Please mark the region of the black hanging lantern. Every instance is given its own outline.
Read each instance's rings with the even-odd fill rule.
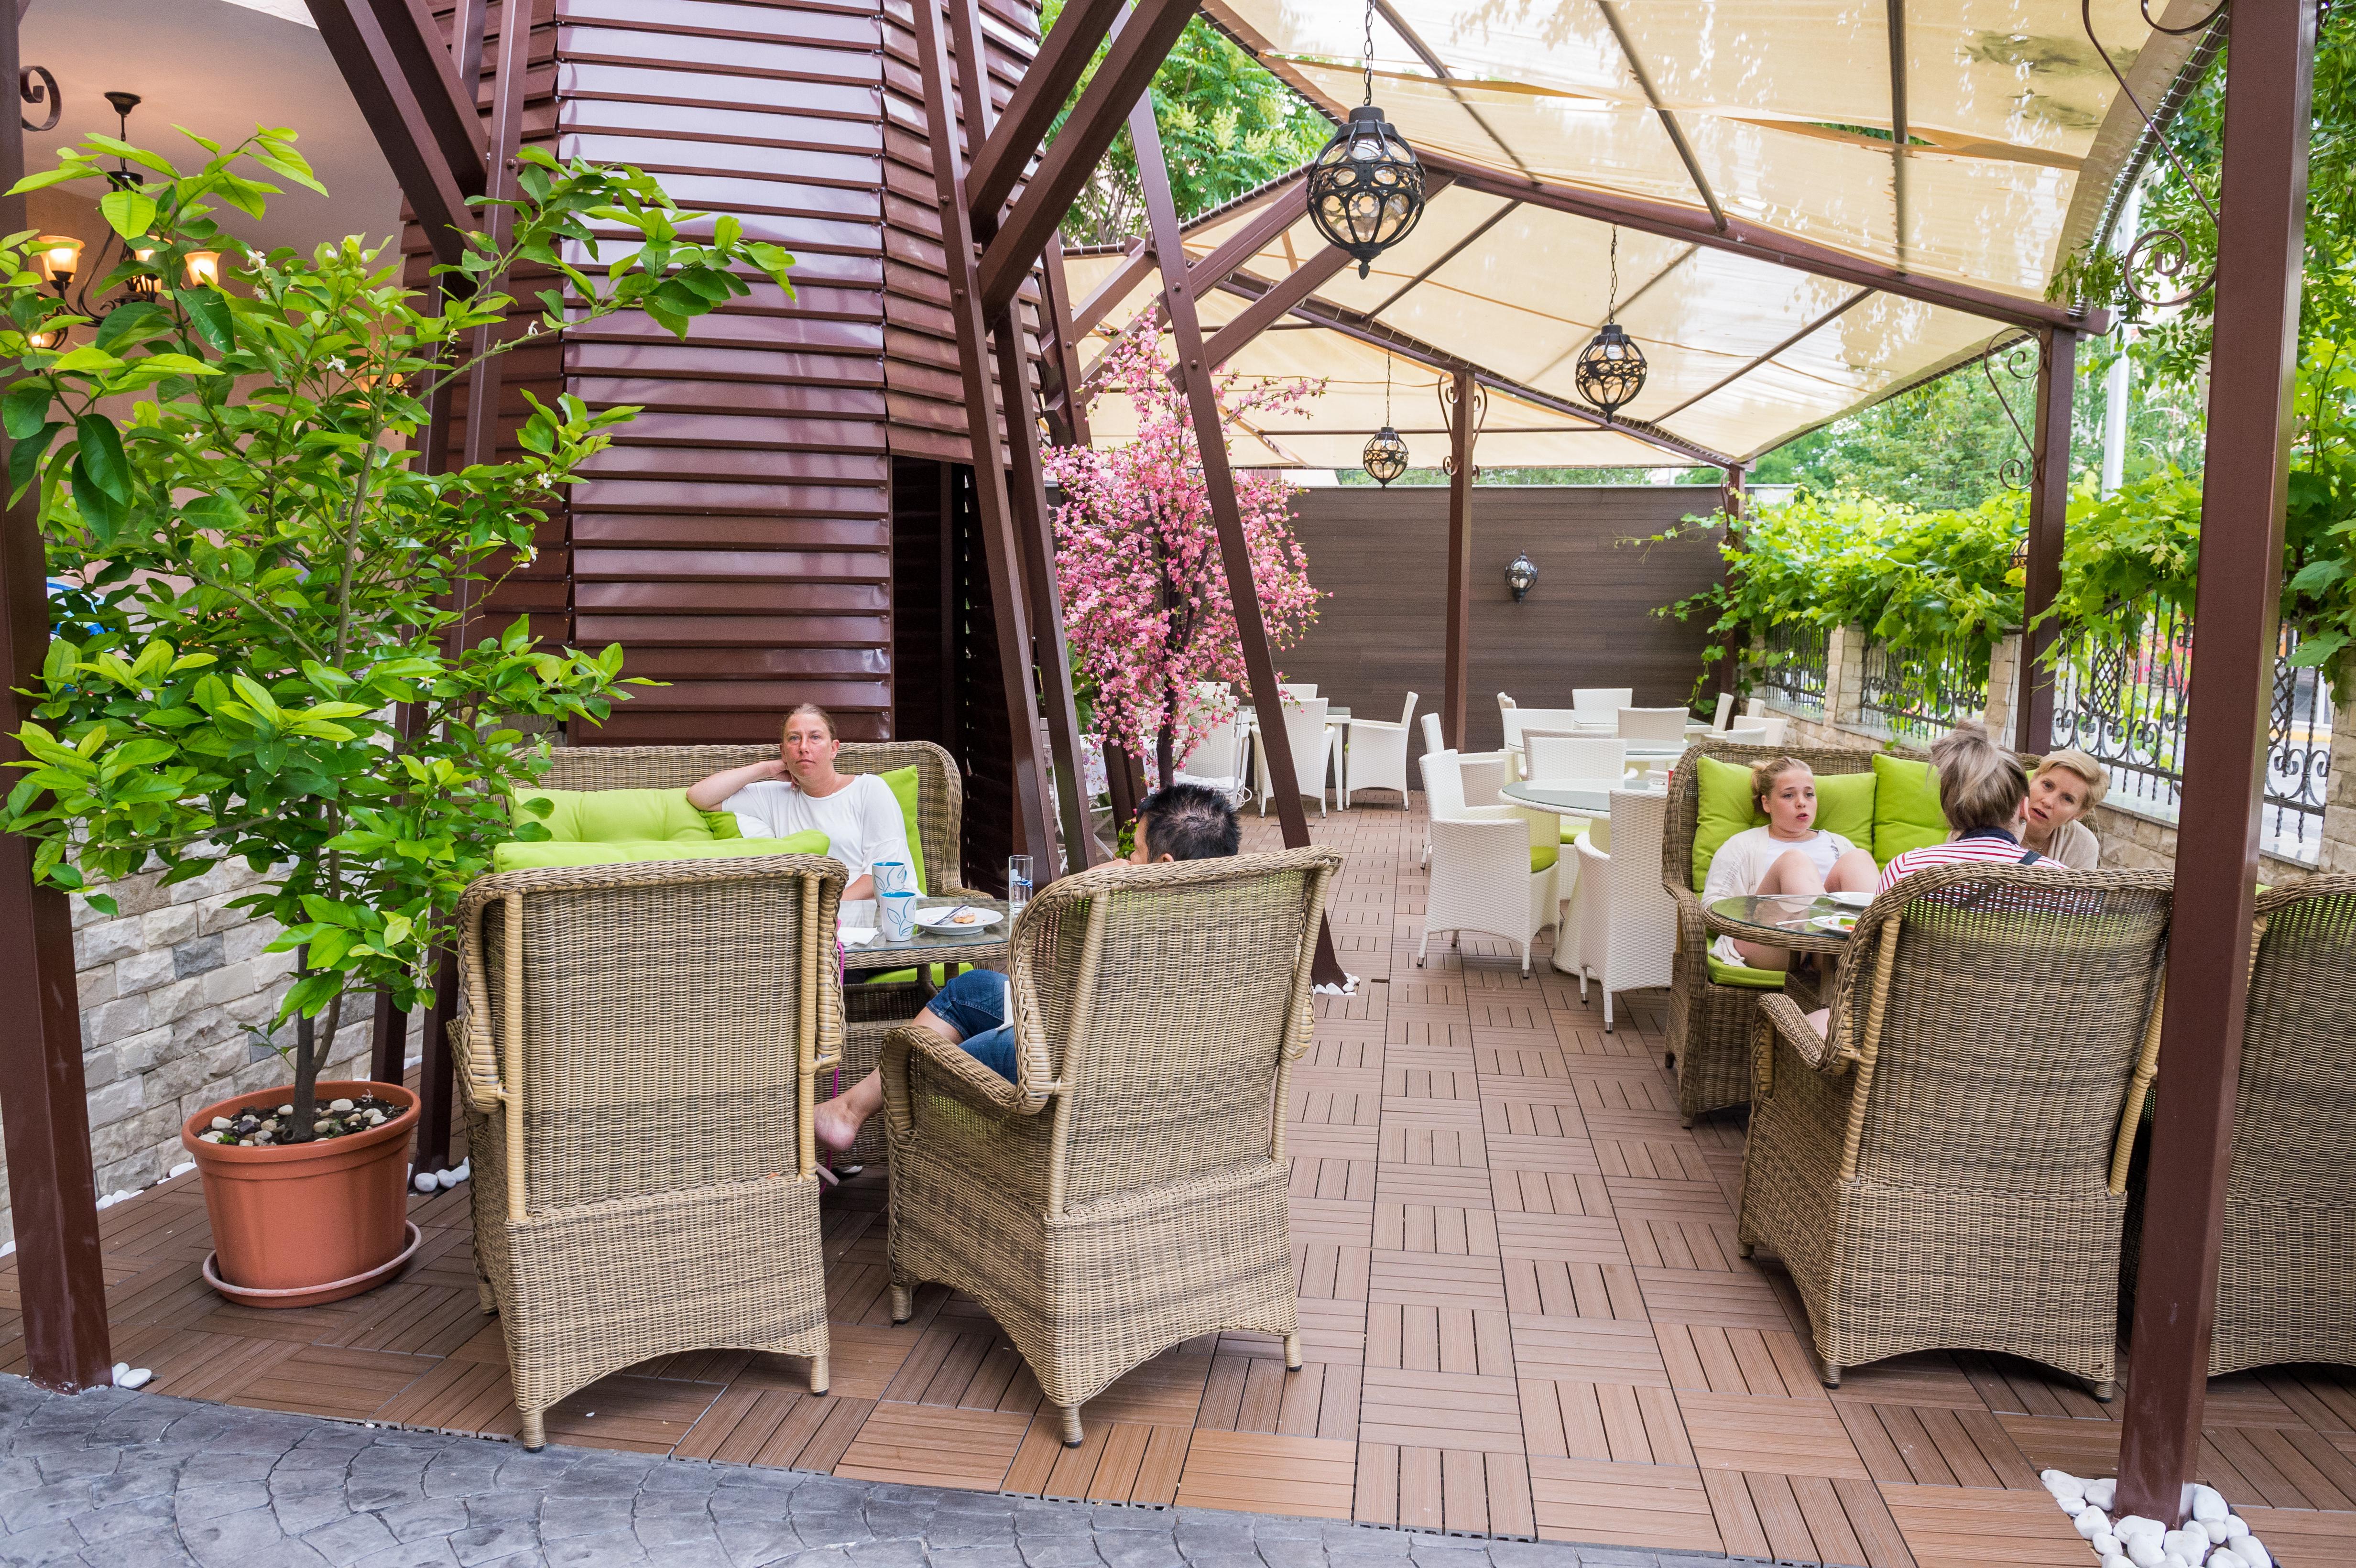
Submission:
[[[1617,227],[1612,233],[1610,292],[1607,298],[1607,318],[1595,338],[1581,353],[1575,368],[1575,385],[1581,397],[1603,411],[1607,421],[1641,393],[1649,369],[1642,350],[1616,322],[1616,272]]]
[[[1393,427],[1387,423],[1368,442],[1362,454],[1364,470],[1381,485],[1386,487],[1403,475],[1408,464],[1408,447]]]
[[[1523,601],[1538,578],[1538,570],[1524,551],[1518,553],[1506,571],[1506,582],[1517,604]]]
[[[1406,237],[1417,224],[1426,206],[1425,174],[1410,145],[1372,102],[1371,35],[1374,13],[1370,0],[1365,16],[1365,100],[1312,161],[1306,176],[1309,216],[1317,229],[1330,242],[1357,261],[1359,277],[1367,277],[1373,259]]]

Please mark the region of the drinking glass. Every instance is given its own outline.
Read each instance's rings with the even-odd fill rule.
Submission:
[[[1011,916],[1019,916],[1030,899],[1033,887],[1033,858],[1025,854],[1009,858],[1007,873],[1008,901]]]

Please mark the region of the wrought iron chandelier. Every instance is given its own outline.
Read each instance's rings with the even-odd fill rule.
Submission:
[[[1386,350],[1386,400],[1385,422],[1377,433],[1369,440],[1362,454],[1362,463],[1365,472],[1384,487],[1403,475],[1408,464],[1408,448],[1393,426],[1391,411],[1391,357]]]
[[[1617,226],[1612,229],[1610,275],[1606,321],[1592,342],[1581,352],[1575,369],[1575,385],[1581,397],[1600,409],[1608,420],[1640,394],[1649,369],[1643,351],[1616,322],[1617,268]]]
[[[1374,6],[1367,0],[1364,61],[1365,100],[1312,160],[1307,175],[1308,210],[1314,226],[1330,242],[1357,261],[1359,277],[1368,276],[1371,260],[1406,237],[1416,226],[1426,207],[1425,174],[1412,148],[1373,103],[1372,35]]]

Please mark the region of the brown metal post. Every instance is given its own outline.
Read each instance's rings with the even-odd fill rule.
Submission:
[[[482,193],[482,133],[471,87],[461,93],[446,56],[437,60],[438,40],[428,41],[411,12],[374,0],[308,0],[313,19],[403,190],[438,262],[455,265],[462,251],[459,231],[477,226],[465,198]]]
[[[1728,542],[1738,550],[1743,549],[1743,525],[1747,518],[1746,469],[1740,465],[1730,465],[1723,470],[1720,510],[1727,519]],[[1729,630],[1720,640],[1718,692],[1740,697],[1740,663],[1747,641],[1745,629],[1739,627]]]
[[[1441,723],[1448,746],[1461,751],[1466,746],[1471,574],[1471,491],[1473,478],[1472,433],[1474,383],[1471,371],[1460,369],[1452,377],[1454,401],[1451,428],[1448,579]]]
[[[0,975],[8,976],[10,1002],[0,1023],[0,1122],[17,1249],[17,1271],[27,1376],[41,1386],[70,1392],[110,1382],[112,1364],[90,1133],[70,910],[63,893],[34,884],[30,839],[0,835]],[[46,554],[34,493],[0,511],[0,762],[17,762],[24,752],[9,736],[32,718],[30,702],[17,693],[38,679],[50,642]],[[23,140],[13,108],[0,134],[0,192],[13,187],[25,173]],[[0,81],[15,83],[20,69],[18,25],[13,14],[0,29]],[[0,233],[27,229],[23,195],[0,195]]]
[[[2051,747],[2054,696],[2049,655],[2058,636],[2058,626],[2043,617],[2059,593],[2069,496],[2076,334],[2049,327],[2039,333],[2040,357],[2037,386],[2029,510],[2025,603],[2014,748],[2019,752],[2040,755]]]
[[[1034,859],[1034,872],[1043,881],[1055,874],[1055,820],[1052,782],[1038,751],[1040,711],[1033,673],[1030,631],[1020,585],[1021,550],[1015,533],[990,374],[990,344],[977,275],[975,244],[951,93],[951,69],[937,0],[917,0],[913,8],[950,293],[950,316],[958,347],[962,393],[974,461],[972,468],[1010,726],[1009,745],[1016,813],[1013,840]]]
[[[1046,508],[1039,427],[1019,301],[1011,301],[992,323],[1001,407],[1004,415],[1009,467],[1006,478],[1014,534],[1022,560],[1026,613],[1033,635],[1032,648],[1058,786],[1055,798],[1069,870],[1086,870],[1095,862],[1068,656],[1055,572],[1052,525]],[[984,36],[978,0],[952,0],[951,20],[968,137],[979,145],[991,132]],[[976,237],[984,239],[995,228],[994,216],[976,221]],[[1058,867],[1033,867],[1040,881],[1053,880]]]
[[[2161,1056],[2167,1086],[2156,1104],[2116,1509],[2175,1522],[2200,1450],[2250,954],[2265,750],[2274,679],[2304,236],[2316,16],[2315,0],[2242,0],[2234,10],[2225,101],[2213,328],[2222,351],[2211,358],[2203,507],[2181,817],[2204,826],[2178,842]]]
[[[1041,322],[1049,341],[1042,345],[1057,381],[1057,394],[1045,412],[1054,439],[1064,444],[1086,446],[1093,443],[1081,391],[1079,347],[1071,312],[1069,288],[1060,236],[1051,237],[1043,254]]]
[[[1153,249],[1160,261],[1163,294],[1220,548],[1269,781],[1287,848],[1307,848],[1311,840],[1279,685],[1253,573],[1209,365],[1151,98],[1141,97],[1129,118]],[[1316,983],[1340,985],[1346,979],[1332,944],[1330,923],[1321,923],[1313,972]],[[1322,793],[1325,758],[1313,759]]]

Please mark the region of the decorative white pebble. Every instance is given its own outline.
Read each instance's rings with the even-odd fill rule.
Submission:
[[[2110,1532],[2108,1519],[2100,1509],[2086,1507],[2073,1517],[2074,1528],[2081,1536],[2091,1541],[2098,1534]]]
[[[167,1179],[177,1178],[197,1168],[194,1161],[186,1161],[172,1167],[167,1175]]]
[[[329,1111],[337,1113],[348,1112],[354,1108],[354,1102],[348,1098],[337,1098],[331,1101],[327,1107]]]
[[[2162,1552],[2168,1556],[2179,1558],[2189,1564],[2200,1563],[2206,1555],[2211,1544],[2203,1532],[2197,1526],[2167,1532],[2162,1541]]]
[[[12,1254],[16,1250],[16,1244],[13,1239],[4,1243],[0,1243],[0,1256],[6,1256]]]
[[[112,1366],[112,1380],[117,1382],[131,1370],[128,1361],[118,1361]]]
[[[456,1184],[459,1179],[457,1171],[453,1168],[444,1169],[435,1174],[434,1180],[438,1189],[446,1190]]]
[[[2193,1488],[2193,1495],[2190,1510],[2192,1518],[2202,1522],[2220,1521],[2227,1518],[2231,1510],[2222,1494],[2211,1487],[2196,1484]]]
[[[132,1390],[135,1390],[144,1386],[154,1378],[150,1369],[139,1368],[131,1370],[119,1381],[119,1386]]]
[[[2244,1568],[2242,1559],[2229,1547],[2218,1546],[2211,1554],[2208,1560],[2208,1568]]]
[[[2222,1540],[2222,1532],[2211,1532],[2206,1525],[2195,1519],[2187,1518],[2179,1528],[2190,1542],[2199,1546],[2204,1552]]]
[[[2106,1557],[2121,1552],[2120,1544],[2106,1521],[2102,1529],[2089,1538],[2090,1543],[2098,1555]]]
[[[2250,1568],[2274,1568],[2274,1559],[2254,1534],[2245,1534],[2233,1541],[2233,1552]]]
[[[2133,1561],[2121,1552],[2113,1552],[2103,1559],[2102,1568],[2134,1568]]]
[[[2222,1522],[2225,1539],[2230,1541],[2247,1535],[2250,1528],[2238,1515],[2230,1515]]]
[[[2102,1478],[2086,1481],[2084,1488],[2085,1499],[2091,1504],[2107,1510],[2115,1501],[2116,1482],[2112,1478]]]
[[[2136,1568],[2156,1568],[2163,1560],[2164,1556],[2159,1538],[2148,1535],[2139,1535],[2125,1540],[2126,1552]]]
[[[2083,1485],[2075,1477],[2058,1469],[2050,1468],[2040,1472],[2040,1481],[2050,1491],[2058,1496],[2065,1489],[2074,1489],[2083,1491]]]
[[[431,1193],[438,1190],[438,1184],[434,1174],[420,1172],[413,1177],[412,1185],[415,1190],[422,1194]]]
[[[2117,1520],[2113,1526],[2115,1531],[2124,1541],[2148,1534],[2156,1540],[2165,1532],[2166,1527],[2158,1520],[2143,1516],[2131,1514]]]

